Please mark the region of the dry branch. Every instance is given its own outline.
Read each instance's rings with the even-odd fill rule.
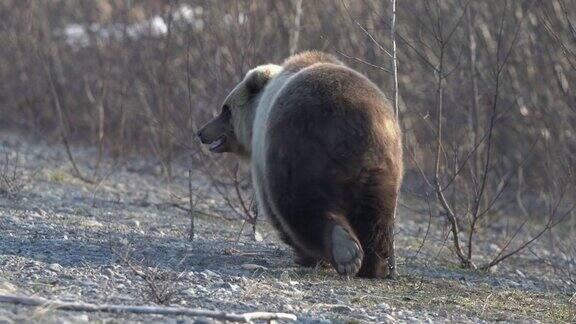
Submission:
[[[398,79],[397,60],[396,37],[396,0],[391,0],[392,6],[391,32],[392,46],[392,67],[394,79],[394,88],[393,92],[394,98],[394,108],[397,119],[399,115],[398,96]]]
[[[294,0],[295,12],[294,23],[293,30],[290,36],[290,55],[294,55],[296,53],[298,46],[300,36],[301,22],[302,14],[303,16],[302,6],[303,0]]]
[[[67,156],[70,162],[74,172],[73,174],[79,179],[87,183],[93,183],[93,180],[85,176],[80,170],[75,160],[70,147],[69,140],[68,127],[66,123],[64,118],[64,114],[56,87],[54,81],[52,77],[52,73],[50,67],[44,58],[40,55],[41,60],[50,88],[50,92],[52,96],[53,102],[53,107],[58,117],[59,124],[60,130],[60,134],[61,140],[65,148]]]
[[[219,320],[239,322],[250,322],[256,320],[264,320],[268,321],[275,320],[296,321],[297,317],[293,314],[281,313],[259,312],[254,312],[238,314],[232,313],[226,313],[222,311],[216,311],[178,307],[137,306],[106,304],[97,304],[68,302],[56,300],[49,300],[44,298],[7,295],[0,295],[0,302],[5,303],[33,306],[48,307],[55,309],[91,312],[125,313],[140,314],[170,315],[174,316],[181,315],[188,316],[213,318]]]
[[[194,202],[193,196],[192,179],[192,171],[190,168],[188,171],[188,190],[189,208],[190,208],[188,212],[190,220],[189,236],[189,240],[192,241],[194,240],[195,228],[195,223]]]

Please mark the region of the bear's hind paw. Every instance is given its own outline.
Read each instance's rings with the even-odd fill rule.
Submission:
[[[359,270],[361,266],[363,258],[363,251],[360,245],[354,237],[345,229],[339,225],[335,225],[332,230],[331,237],[332,260],[335,268],[341,275],[351,276],[356,274]]]

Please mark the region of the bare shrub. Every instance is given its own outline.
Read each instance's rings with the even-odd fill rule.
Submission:
[[[5,196],[10,199],[17,199],[21,194],[24,188],[32,181],[34,174],[28,176],[20,164],[20,155],[18,151],[14,151],[12,155],[5,147],[3,156],[4,158],[0,163],[0,195]]]
[[[163,305],[167,305],[173,302],[175,297],[181,292],[177,285],[184,272],[177,273],[157,266],[146,266],[147,260],[134,260],[134,249],[128,245],[114,246],[112,242],[110,244],[112,253],[117,257],[122,264],[130,269],[134,275],[141,279],[143,283],[143,291],[152,302]],[[185,259],[182,259],[179,264],[184,264]]]

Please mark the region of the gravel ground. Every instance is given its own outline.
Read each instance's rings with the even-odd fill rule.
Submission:
[[[88,184],[73,177],[64,151],[56,145],[47,145],[13,136],[4,136],[4,150],[13,158],[20,151],[22,178],[32,178],[17,197],[0,196],[0,294],[35,296],[66,301],[128,305],[169,305],[238,313],[258,311],[295,313],[301,323],[346,322],[469,322],[518,321],[525,322],[576,321],[576,302],[574,280],[574,256],[552,248],[545,239],[488,273],[458,269],[444,236],[444,220],[421,214],[424,203],[405,194],[398,216],[397,243],[400,277],[396,280],[345,279],[328,268],[304,269],[293,264],[289,249],[280,242],[268,223],[264,219],[258,223],[259,241],[241,232],[242,223],[228,206],[210,179],[197,171],[193,176],[196,199],[196,236],[194,241],[188,241],[189,220],[186,212],[173,204],[184,206],[187,189],[186,169],[175,167],[175,179],[168,182],[159,177],[152,161],[128,160],[120,165],[104,160],[106,180],[96,185]],[[209,320],[187,317],[62,311],[49,306],[39,308],[0,303],[0,323],[27,322],[188,322]],[[486,233],[476,248],[479,261],[498,253],[502,230],[495,226],[493,237]],[[75,147],[81,168],[86,170],[95,151]],[[565,242],[575,236],[566,234]]]

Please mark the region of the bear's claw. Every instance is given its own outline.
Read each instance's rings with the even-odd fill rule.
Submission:
[[[363,258],[363,252],[360,245],[346,229],[339,225],[335,225],[332,230],[331,236],[332,242],[332,260],[335,268],[340,274],[349,276],[354,275],[358,272],[361,266]]]

